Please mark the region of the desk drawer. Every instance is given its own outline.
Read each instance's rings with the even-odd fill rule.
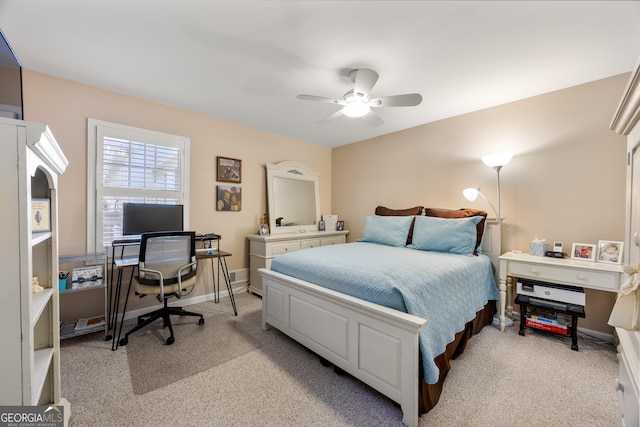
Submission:
[[[296,251],[301,249],[301,245],[300,241],[293,241],[290,242],[275,243],[271,245],[271,252],[273,256],[283,254],[289,252]]]
[[[537,280],[574,286],[611,291],[617,291],[620,284],[620,275],[614,272],[598,271],[594,270],[571,268],[513,261],[509,263],[509,271],[506,273],[511,276],[526,278],[532,278]]]

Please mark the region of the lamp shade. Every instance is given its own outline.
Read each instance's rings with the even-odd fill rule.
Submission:
[[[477,198],[479,194],[479,188],[467,188],[463,190],[463,194],[465,198],[469,201],[475,201]]]
[[[342,110],[344,114],[349,117],[362,117],[369,113],[371,107],[362,99],[358,98],[354,96],[347,98],[347,103]]]
[[[503,153],[498,153],[487,155],[482,157],[482,161],[488,166],[494,168],[503,166],[507,164],[512,158],[512,153],[508,152],[501,152]]]

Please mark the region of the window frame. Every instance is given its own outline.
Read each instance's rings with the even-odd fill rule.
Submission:
[[[103,223],[102,198],[103,194],[102,175],[98,176],[101,171],[102,154],[102,140],[105,136],[130,140],[147,144],[152,144],[179,148],[181,153],[179,202],[183,205],[185,231],[189,229],[189,200],[190,138],[186,137],[89,118],[87,124],[88,138],[87,157],[87,252],[92,253],[96,252],[101,253],[108,247],[103,241]],[[153,197],[157,190],[141,190],[145,193],[150,193],[148,197]],[[138,189],[134,189],[138,193],[142,191]]]

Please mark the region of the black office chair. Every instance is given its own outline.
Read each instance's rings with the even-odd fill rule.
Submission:
[[[195,285],[197,264],[195,246],[195,232],[185,231],[165,232],[143,233],[141,237],[138,270],[138,274],[133,277],[133,283],[136,293],[141,296],[154,295],[164,304],[162,308],[138,317],[138,325],[126,333],[120,341],[120,345],[126,345],[130,335],[160,318],[164,321],[163,326],[169,329],[170,335],[166,340],[167,346],[175,342],[173,329],[169,315],[192,316],[199,317],[199,325],[204,325],[204,319],[202,314],[187,311],[177,307],[169,307],[167,303],[169,298],[173,297],[180,298],[184,292]]]

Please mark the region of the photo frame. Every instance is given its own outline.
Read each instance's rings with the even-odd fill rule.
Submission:
[[[242,206],[242,189],[240,186],[222,185],[216,185],[216,211],[240,211]]]
[[[322,220],[318,222],[318,230],[321,231],[325,231],[326,227],[325,229],[325,221]]]
[[[583,243],[572,243],[571,258],[575,259],[587,261],[594,261],[596,256],[597,249],[595,244]]]
[[[616,264],[622,264],[624,242],[616,241],[600,240],[598,244],[598,251],[596,259],[597,262]]]
[[[337,220],[336,229],[338,231],[343,231],[344,229],[344,221],[339,220],[338,222]]]
[[[267,224],[261,224],[259,228],[259,235],[263,236],[265,235],[269,235],[269,225]]]
[[[32,198],[31,203],[31,208],[32,232],[42,232],[51,231],[51,216],[50,199],[44,198]]]
[[[241,183],[241,160],[237,159],[223,157],[217,156],[217,181],[222,182]]]

